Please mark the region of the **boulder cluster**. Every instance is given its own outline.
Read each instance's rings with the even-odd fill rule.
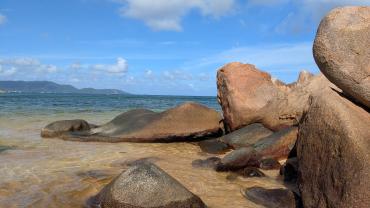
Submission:
[[[303,71],[296,82],[288,84],[273,78],[269,74],[258,69],[254,65],[235,62],[227,64],[217,71],[218,100],[222,108],[223,117],[217,112],[201,105],[193,103],[187,103],[160,113],[147,110],[133,110],[120,115],[104,125],[96,126],[82,120],[57,121],[45,127],[41,133],[43,137],[58,137],[66,140],[112,142],[153,142],[200,141],[199,146],[203,151],[223,156],[193,161],[193,167],[232,172],[226,179],[234,180],[238,177],[265,177],[261,170],[278,169],[287,185],[287,189],[269,189],[254,187],[243,190],[242,194],[249,200],[267,207],[343,208],[352,207],[359,208],[370,207],[370,7],[341,7],[333,10],[321,21],[313,47],[314,58],[322,73],[315,75]],[[152,163],[137,163],[119,176],[90,201],[98,207],[161,207],[207,207],[200,198],[190,192],[173,178]],[[280,161],[286,161],[281,166]]]

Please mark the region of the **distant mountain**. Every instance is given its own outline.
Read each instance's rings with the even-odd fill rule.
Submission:
[[[98,89],[88,88],[78,89],[70,85],[63,85],[48,81],[0,81],[0,91],[8,92],[12,92],[35,93],[70,93],[93,94],[130,94],[121,90],[113,89]]]

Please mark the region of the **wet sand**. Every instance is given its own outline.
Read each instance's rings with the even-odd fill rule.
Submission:
[[[278,188],[283,187],[281,180],[276,180],[278,176],[278,171],[264,171],[268,176],[264,178],[251,178],[245,179],[239,178],[233,182],[226,179],[227,173],[218,173],[212,170],[192,168],[191,162],[196,159],[204,159],[213,155],[202,153],[198,146],[189,143],[151,144],[119,143],[90,143],[72,142],[55,139],[42,139],[39,135],[41,128],[50,122],[62,119],[82,118],[93,123],[102,124],[120,113],[118,111],[108,113],[97,113],[91,114],[87,113],[71,114],[64,113],[51,115],[31,116],[18,115],[10,117],[0,117],[0,146],[4,147],[0,154],[0,207],[82,207],[87,199],[97,193],[105,185],[126,168],[124,163],[143,158],[149,158],[168,173],[178,180],[191,191],[197,195],[211,208],[250,208],[261,207],[246,199],[241,195],[240,191],[245,188],[255,186],[260,186],[268,188]]]

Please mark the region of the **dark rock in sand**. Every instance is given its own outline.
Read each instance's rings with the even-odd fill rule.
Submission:
[[[217,164],[216,171],[221,171],[238,170],[243,168],[247,166],[258,166],[258,159],[256,153],[254,149],[250,147],[245,147],[238,149],[231,152],[224,156],[219,164]]]
[[[206,140],[199,142],[199,145],[202,151],[207,153],[216,154],[222,154],[230,150],[230,148],[227,144],[222,142],[217,139],[212,139],[210,140]]]
[[[209,158],[208,158],[204,160],[198,159],[199,160],[194,160],[192,163],[192,167],[197,168],[208,168],[215,169],[219,163],[220,163],[221,159],[217,157],[211,157]]]
[[[41,130],[41,136],[47,138],[51,138],[60,136],[66,133],[73,132],[80,132],[89,131],[92,127],[96,127],[95,125],[91,125],[87,122],[83,120],[77,119],[75,120],[64,120],[58,121],[51,123],[45,127]]]
[[[296,197],[293,192],[287,189],[267,189],[260,187],[254,187],[250,188],[247,188],[245,191],[244,196],[249,200],[257,204],[263,205],[264,206],[268,208],[294,208],[299,207],[299,202],[297,202]]]
[[[298,184],[302,197],[304,207],[315,208],[333,207],[340,208],[357,208],[370,207],[370,197],[369,193],[370,187],[370,113],[362,107],[357,105],[346,98],[341,94],[331,89],[322,89],[322,92],[316,94],[311,97],[311,105],[307,113],[300,126],[299,137],[297,141],[297,152],[299,167],[299,173]]]
[[[239,171],[238,170],[238,174],[242,176],[247,178],[248,177],[264,177],[265,175],[264,173],[257,168],[255,167],[247,167],[243,169]]]
[[[14,149],[16,147],[10,146],[4,146],[0,145],[0,153],[3,152],[7,151],[8,150]]]
[[[202,208],[206,207],[200,198],[189,191],[175,179],[153,164],[149,163],[145,163],[131,167],[120,175],[109,184],[94,198],[89,201],[103,208],[171,208],[175,207],[182,208]]]
[[[266,128],[261,124],[255,123],[257,124],[252,124],[232,132],[221,137],[218,139],[221,141],[236,149],[236,148],[245,147],[252,145],[261,139],[270,135],[274,132]]]
[[[277,160],[281,159],[285,159],[293,148],[295,144],[297,138],[298,128],[296,127],[290,127],[279,131],[265,138],[260,140],[256,143],[253,146],[260,157],[265,158],[272,158]]]
[[[276,159],[271,158],[268,158],[260,160],[260,168],[265,170],[280,169],[281,165]]]
[[[296,157],[294,158],[289,158],[283,166],[281,167],[280,174],[283,175],[284,181],[286,182],[290,182],[294,183],[297,181],[298,177],[298,161]]]
[[[316,62],[323,73],[328,79],[349,95],[369,108],[370,108],[370,35],[370,7],[341,7],[333,10],[322,20],[318,29],[313,49]]]
[[[128,111],[118,116],[108,123],[97,128],[91,129],[90,131],[76,132],[61,135],[60,137],[65,140],[84,141],[115,142],[165,142],[188,141],[194,139],[205,137],[215,137],[222,134],[221,121],[221,117],[217,111],[195,103],[186,103],[179,106],[160,113],[141,109]]]

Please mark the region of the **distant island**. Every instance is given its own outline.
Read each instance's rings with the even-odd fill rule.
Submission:
[[[79,89],[71,85],[65,85],[59,84],[49,81],[0,81],[0,93],[8,93],[12,92],[27,93],[73,93],[78,94],[76,93],[83,94],[131,94],[122,90],[112,89],[103,89],[85,88]]]

